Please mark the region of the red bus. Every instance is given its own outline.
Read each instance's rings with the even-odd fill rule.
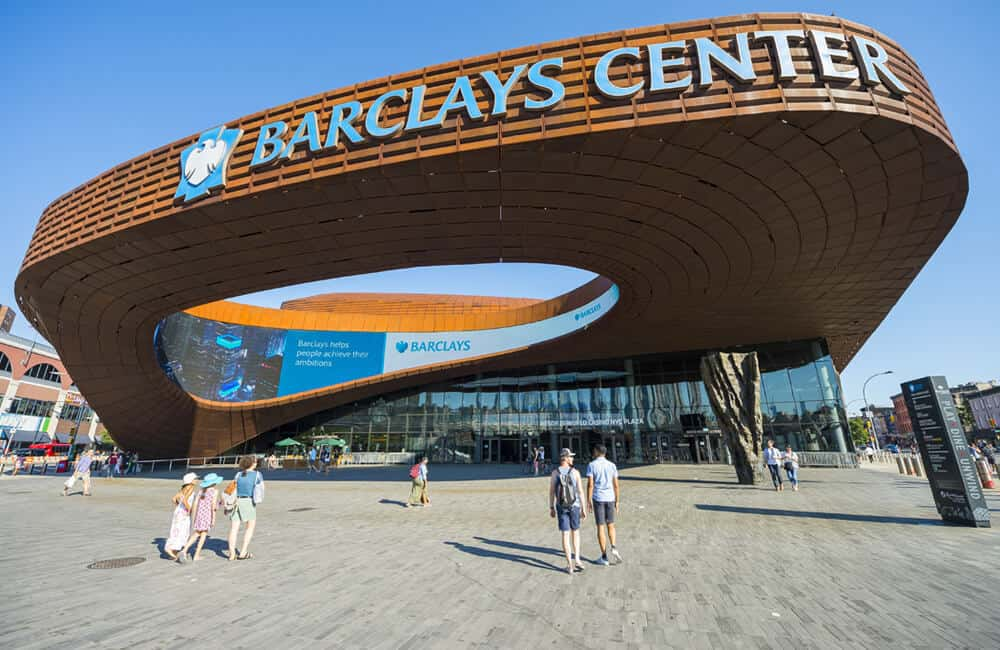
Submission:
[[[71,445],[64,443],[36,443],[29,446],[33,456],[44,456],[48,457],[57,456],[67,456]]]

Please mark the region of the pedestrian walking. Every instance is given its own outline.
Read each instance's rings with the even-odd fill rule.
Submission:
[[[328,473],[331,461],[331,456],[330,447],[324,446],[320,455],[320,460],[322,471],[324,475]]]
[[[117,469],[118,459],[117,451],[112,451],[110,455],[108,456],[105,469],[105,474],[106,478],[113,479]]]
[[[428,456],[423,456],[419,462],[412,466],[409,473],[411,480],[411,491],[407,504],[407,508],[417,506],[426,507],[430,507],[430,501],[428,489]]]
[[[996,450],[994,444],[990,442],[991,443],[987,443],[983,449],[983,453],[985,457],[991,468],[992,473],[996,475]]]
[[[317,453],[315,447],[310,447],[307,454],[307,473],[317,472],[316,464],[317,458]]]
[[[619,507],[620,496],[618,470],[615,464],[606,458],[607,448],[602,444],[596,444],[593,449],[593,460],[588,464],[586,474],[588,480],[587,497],[588,510],[595,515],[598,542],[601,550],[601,558],[596,562],[607,567],[611,562],[622,563],[622,558],[616,547],[616,533],[615,522]]]
[[[254,557],[248,549],[255,530],[256,518],[256,507],[262,502],[264,493],[264,485],[262,476],[257,469],[257,459],[253,456],[243,456],[239,463],[240,470],[233,479],[236,484],[236,493],[237,497],[235,505],[230,514],[231,524],[228,540],[229,560],[246,560]],[[237,540],[241,523],[246,524],[242,546],[237,551]]]
[[[62,495],[67,496],[69,491],[78,479],[82,479],[83,485],[82,492],[84,496],[91,496],[91,468],[94,457],[93,449],[89,449],[81,455],[77,462],[72,476],[65,481]]]
[[[865,453],[870,463],[874,463],[875,457],[875,451],[871,444],[866,446]]]
[[[171,521],[170,533],[165,543],[164,551],[171,559],[183,563],[187,557],[179,553],[185,546],[190,535],[191,525],[191,513],[194,502],[194,498],[198,487],[197,482],[199,477],[193,472],[188,472],[183,476],[181,488],[173,497],[174,508]]]
[[[20,470],[23,469],[25,463],[24,456],[19,454],[15,454],[14,467],[11,477],[17,476]]]
[[[536,446],[533,450],[533,462],[534,476],[538,476],[539,472],[540,462],[540,448]]]
[[[774,447],[774,440],[770,439],[767,442],[767,446],[764,451],[764,459],[771,476],[772,482],[776,491],[783,491],[782,479],[780,473],[780,466],[781,454],[780,450]]]
[[[197,541],[192,560],[196,561],[200,559],[200,554],[209,532],[215,526],[216,513],[219,502],[219,494],[215,486],[222,482],[223,478],[215,473],[210,473],[200,482],[200,489],[194,501],[192,532],[184,546],[178,554],[181,562],[186,561],[187,554],[190,547]]]
[[[799,490],[798,474],[799,464],[797,454],[793,451],[791,446],[787,446],[785,451],[782,456],[783,466],[786,472],[788,480],[792,484],[794,492]]]
[[[582,519],[586,518],[586,513],[583,507],[583,499],[582,480],[579,473],[573,466],[575,454],[569,448],[563,448],[560,453],[560,464],[551,474],[549,492],[550,516],[557,519],[558,528],[561,533],[563,550],[567,563],[567,571],[570,575],[584,570],[580,552],[580,524]]]

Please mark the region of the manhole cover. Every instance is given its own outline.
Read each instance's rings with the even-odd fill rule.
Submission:
[[[98,561],[86,566],[90,569],[113,569],[129,567],[136,565],[145,561],[145,558],[141,557],[125,557],[123,558],[118,558]]]
[[[314,507],[302,507],[298,508],[294,508],[289,510],[289,512],[300,512],[316,510],[316,508]]]

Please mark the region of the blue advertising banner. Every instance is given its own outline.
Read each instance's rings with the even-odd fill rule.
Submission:
[[[344,332],[292,330],[288,332],[285,340],[284,359],[279,382],[278,396],[290,395],[382,373],[386,338],[386,334],[377,332]]]
[[[191,394],[213,401],[246,402],[296,394],[372,376],[522,348],[554,339],[588,327],[609,312],[619,299],[618,286],[612,286],[600,296],[576,309],[544,320],[496,329],[441,332],[356,332],[285,330],[239,325],[203,319],[184,313],[173,314],[160,323],[154,336],[157,358],[166,375]]]

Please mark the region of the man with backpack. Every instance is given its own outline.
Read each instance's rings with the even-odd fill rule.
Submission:
[[[407,506],[408,508],[416,506],[429,507],[430,503],[429,495],[427,489],[427,479],[428,473],[427,466],[428,458],[424,455],[420,461],[412,466],[409,473],[411,480],[411,491]]]
[[[562,544],[567,562],[567,571],[570,575],[584,570],[580,554],[580,535],[579,531],[581,520],[587,516],[583,505],[582,479],[579,472],[573,467],[574,452],[564,447],[560,453],[560,466],[552,472],[549,492],[550,516],[557,519],[558,527],[562,534]],[[571,541],[576,560],[574,562],[571,550]]]

